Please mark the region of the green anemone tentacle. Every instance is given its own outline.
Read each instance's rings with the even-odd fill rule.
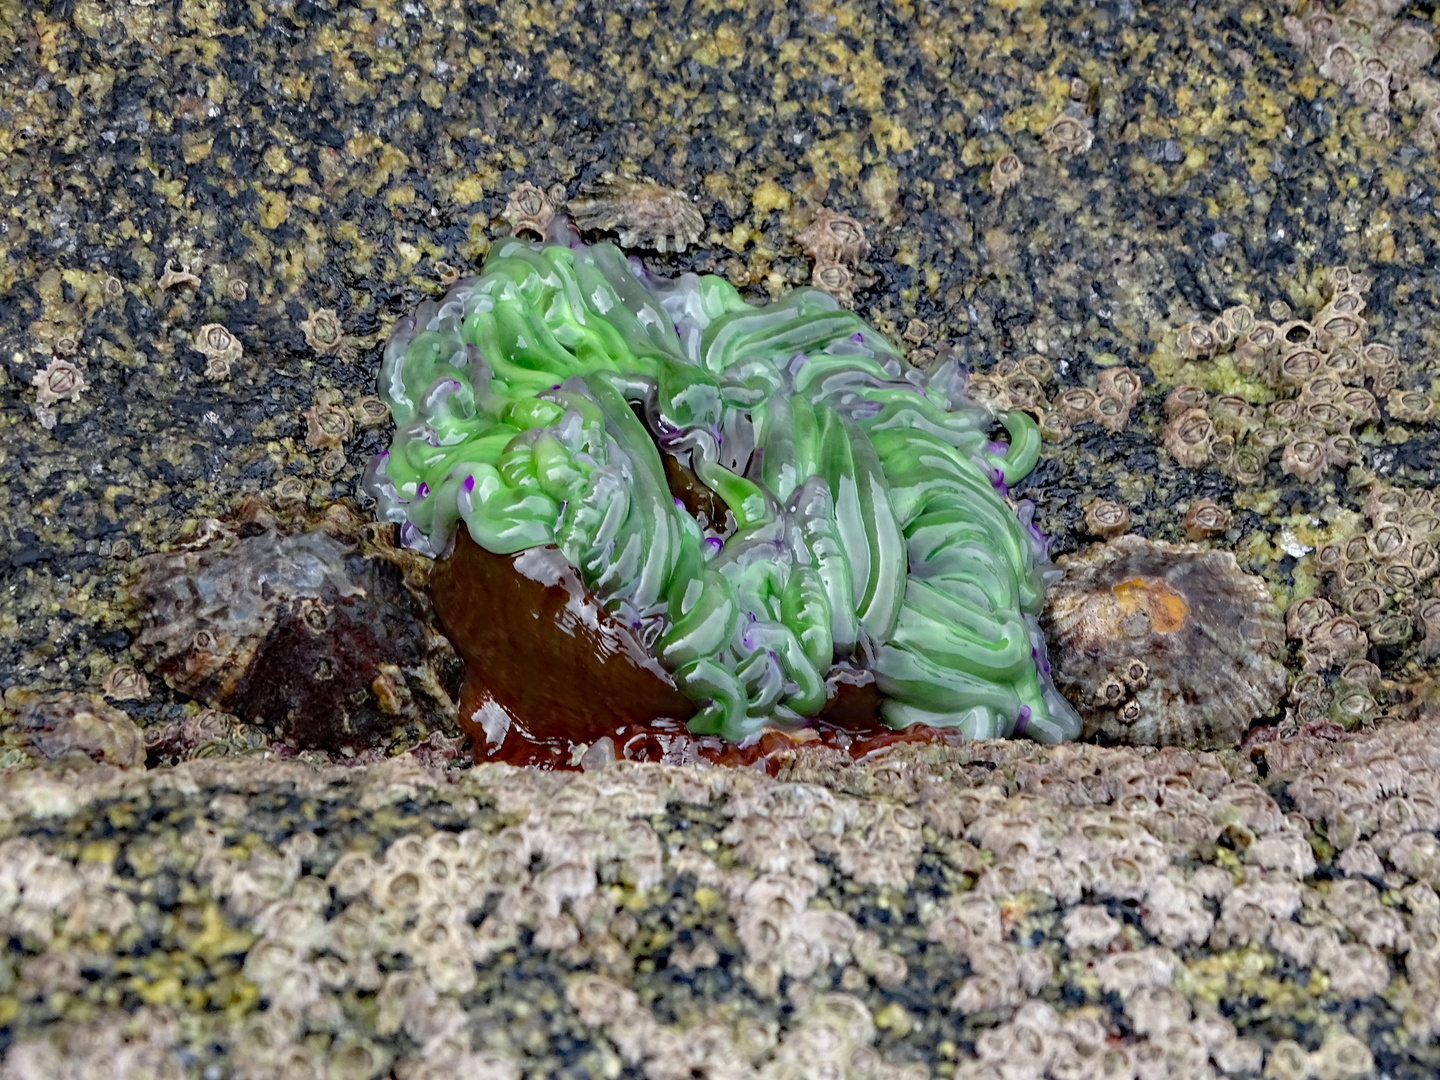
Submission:
[[[892,345],[822,290],[802,288],[767,306],[752,306],[722,279],[691,275],[658,280],[611,245],[537,244],[511,239],[496,245],[482,271],[401,323],[385,350],[378,384],[398,424],[391,450],[373,461],[366,481],[384,519],[400,522],[406,543],[435,555],[462,522],[477,543],[498,554],[554,543],[609,612],[633,627],[699,707],[691,730],[743,741],[768,723],[800,721],[822,709],[830,666],[843,659],[870,669],[886,699],[882,713],[894,727],[922,721],[982,737],[1022,733],[1051,742],[1078,735],[1079,718],[1044,675],[1043,639],[1036,623],[1048,567],[1041,542],[1003,499],[1003,490],[1034,468],[1040,450],[1037,426],[1022,412],[995,416],[963,395],[963,375],[951,361],[927,377],[908,369]],[[727,521],[696,520],[670,491],[663,454],[675,454],[721,500]]]

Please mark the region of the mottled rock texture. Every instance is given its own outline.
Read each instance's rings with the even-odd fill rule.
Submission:
[[[413,757],[347,770],[243,757],[134,774],[101,766],[76,773],[19,772],[0,794],[0,924],[12,945],[0,967],[8,1076],[38,1076],[51,1060],[81,1071],[125,1047],[163,1075],[197,1075],[217,1064],[236,1076],[294,1075],[335,1059],[368,1063],[361,1075],[458,1075],[813,1076],[832,1064],[841,1076],[998,1076],[1124,1075],[1254,1075],[1299,1057],[1321,1075],[1344,1075],[1332,1059],[1417,1079],[1439,1067],[1440,935],[1440,724],[1386,720],[1371,732],[1276,742],[1253,755],[997,743],[903,749],[861,765],[838,753],[801,752],[780,779],[748,770],[616,763],[592,773],[425,769]]]
[[[1162,755],[1085,748],[965,766],[940,786],[966,805],[943,817],[884,762],[826,781],[834,807],[797,819],[795,790],[750,776],[623,768],[624,782],[483,770],[448,780],[404,764],[347,774],[248,757],[266,738],[151,679],[149,696],[116,701],[142,729],[153,758],[233,754],[132,780],[107,771],[6,774],[1,904],[15,945],[0,968],[0,1042],[14,1075],[198,1076],[244,1043],[289,1056],[245,1065],[255,1076],[333,1068],[364,1076],[469,1075],[671,1075],[695,1063],[788,1070],[844,1046],[858,1075],[1050,1059],[1046,1069],[1238,1073],[1435,1075],[1431,771],[1435,597],[1415,595],[1406,633],[1346,612],[1374,593],[1354,581],[1318,555],[1380,526],[1363,508],[1375,481],[1411,492],[1440,483],[1440,434],[1431,405],[1440,333],[1436,159],[1418,107],[1377,117],[1287,38],[1282,3],[1135,3],[580,5],[573,3],[73,3],[0,5],[0,688],[96,694],[117,666],[141,667],[130,565],[254,494],[320,508],[356,490],[363,462],[390,438],[374,413],[376,347],[397,319],[477,265],[521,182],[570,198],[608,172],[649,178],[692,196],[706,227],[683,254],[645,255],[659,271],[715,270],[759,298],[808,281],[815,268],[798,239],[825,205],[862,223],[870,246],[842,276],[855,309],[895,340],[917,319],[929,328],[915,350],[950,351],[1009,390],[1019,365],[1057,401],[1046,457],[1023,489],[1062,554],[1084,546],[1083,513],[1097,497],[1128,509],[1133,534],[1177,542],[1188,505],[1207,497],[1232,516],[1208,541],[1266,581],[1282,610],[1323,590],[1335,611],[1293,633],[1291,731],[1369,723],[1396,704],[1421,720],[1327,742],[1256,743],[1270,772],[1257,787],[1242,757],[1122,797],[1104,791]],[[1180,463],[1163,445],[1178,330],[1241,306],[1277,323],[1323,308],[1338,265],[1366,278],[1365,342],[1394,349],[1396,393],[1374,394],[1378,417],[1350,424],[1356,459],[1316,473],[1295,453],[1243,478]],[[1270,402],[1222,361],[1206,361],[1205,408]],[[431,898],[412,849],[434,838],[451,888],[424,924],[406,896]],[[1144,383],[1126,411],[1098,411],[1107,372],[1125,368]],[[1368,743],[1402,761],[1400,789],[1347,757]],[[627,808],[637,779],[685,792]],[[375,871],[345,884],[335,868],[351,849]],[[775,923],[749,922],[748,888],[776,876],[755,894]],[[1111,859],[1102,890],[1069,875]],[[433,735],[422,756],[443,763],[455,748]],[[1083,828],[1083,859],[1054,853]]]

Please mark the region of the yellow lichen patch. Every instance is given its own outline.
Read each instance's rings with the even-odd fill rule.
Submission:
[[[786,210],[791,204],[792,200],[790,194],[772,180],[767,178],[757,186],[751,197],[752,204],[760,213],[765,214],[778,210]]]
[[[259,220],[262,227],[266,229],[275,229],[285,221],[289,212],[289,204],[284,192],[263,190],[259,192],[261,203],[260,216]]]
[[[455,202],[465,204],[471,204],[481,201],[485,194],[485,179],[480,173],[476,172],[463,177],[454,184],[451,194]]]

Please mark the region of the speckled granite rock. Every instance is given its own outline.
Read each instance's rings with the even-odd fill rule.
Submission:
[[[372,395],[377,345],[398,318],[484,256],[520,183],[573,196],[608,172],[645,176],[694,195],[706,227],[684,254],[646,255],[657,269],[717,271],[759,298],[811,280],[800,235],[825,205],[863,223],[870,247],[843,276],[857,311],[913,350],[952,351],[1009,393],[1008,372],[1045,371],[1054,440],[1024,490],[1062,553],[1079,548],[1096,498],[1126,508],[1134,533],[1176,542],[1191,504],[1207,497],[1232,516],[1208,541],[1266,580],[1281,609],[1323,593],[1332,617],[1296,628],[1288,731],[1366,722],[1407,693],[1423,718],[1433,596],[1407,595],[1409,625],[1356,606],[1372,556],[1322,568],[1319,554],[1365,536],[1375,479],[1412,492],[1440,482],[1440,430],[1433,413],[1440,280],[1425,259],[1437,242],[1435,141],[1418,108],[1376,118],[1289,40],[1280,1],[1199,6],[1084,3],[587,7],[572,3],[159,3],[0,5],[0,583],[0,689],[113,693],[159,756],[252,751],[264,741],[137,672],[139,616],[123,603],[134,560],[253,495],[320,508],[356,490],[362,464],[388,437]],[[222,1075],[245,1034],[291,1055],[248,1074],[420,1075],[463,1075],[534,1074],[667,1075],[688,1048],[719,1076],[756,1064],[782,1076],[843,1047],[855,1076],[958,1071],[974,1056],[1014,1063],[1093,1047],[1118,1075],[1257,1068],[1257,1046],[1280,1075],[1433,1075],[1432,803],[1423,791],[1351,790],[1343,749],[1384,738],[1428,756],[1434,719],[1336,742],[1263,743],[1264,755],[1320,754],[1295,780],[1276,765],[1258,793],[1239,758],[1192,768],[1182,794],[1101,795],[1158,754],[1000,747],[987,809],[944,811],[883,763],[826,780],[857,785],[797,827],[785,801],[810,799],[751,776],[626,770],[620,783],[485,771],[444,779],[402,763],[346,774],[245,756],[145,775],[8,773],[1,905],[24,947],[0,968],[0,1037],[12,1075],[62,1075],[100,1053],[108,1076]],[[1182,462],[1163,446],[1181,327],[1244,306],[1277,322],[1322,308],[1339,265],[1366,279],[1366,341],[1391,350],[1370,418],[1352,423],[1354,461],[1319,472],[1272,460],[1259,480]],[[352,847],[418,898],[433,883],[397,873],[433,829],[454,888],[423,925],[366,884],[316,883]],[[1070,880],[1051,848],[1083,819],[1085,860],[1112,860],[1103,895]],[[1219,359],[1203,368],[1209,406],[1266,388]],[[1097,413],[1105,373],[1125,368],[1145,384],[1123,413]],[[383,925],[373,940],[322,928],[362,901]],[[774,924],[744,922],[750,875],[777,879],[764,900]],[[582,820],[601,855],[567,863]],[[517,893],[487,939],[499,895],[475,876]],[[522,811],[539,790],[557,795],[532,826]],[[478,940],[468,973],[443,943]],[[962,767],[954,798],[983,779]]]
[[[915,1076],[1043,1076],[1254,1075],[1298,1058],[1321,1076],[1429,1077],[1440,1065],[1440,899],[1440,723],[1387,721],[1370,733],[1286,740],[1253,755],[999,743],[897,750],[870,764],[804,751],[778,780],[748,770],[615,764],[595,772],[563,775],[490,766],[439,772],[405,758],[366,768],[317,768],[255,756],[131,774],[103,766],[69,774],[17,773],[0,795],[0,927],[12,944],[0,968],[7,1077],[74,1075],[123,1049],[160,1075],[345,1075],[416,1077],[605,1075],[746,1077]]]

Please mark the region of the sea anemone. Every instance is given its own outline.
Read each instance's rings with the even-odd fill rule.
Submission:
[[[769,725],[797,724],[826,706],[833,665],[864,669],[882,696],[881,715],[895,729],[920,722],[981,737],[1021,735],[1052,743],[1078,735],[1080,718],[1049,682],[1038,618],[1051,565],[1027,503],[1012,511],[1002,493],[1034,467],[1041,443],[1034,420],[1015,410],[997,417],[1009,441],[996,441],[997,416],[964,396],[965,377],[952,358],[926,375],[907,366],[891,343],[818,288],[799,288],[768,306],[751,306],[719,276],[656,277],[609,242],[587,247],[562,229],[551,244],[511,239],[496,244],[482,271],[400,322],[384,351],[379,390],[398,425],[391,449],[371,462],[366,481],[382,519],[400,524],[404,542],[433,557],[453,550],[457,525],[495,557],[554,547],[612,626],[694,705],[689,731],[741,742]],[[433,586],[438,613],[454,635],[441,585]]]

